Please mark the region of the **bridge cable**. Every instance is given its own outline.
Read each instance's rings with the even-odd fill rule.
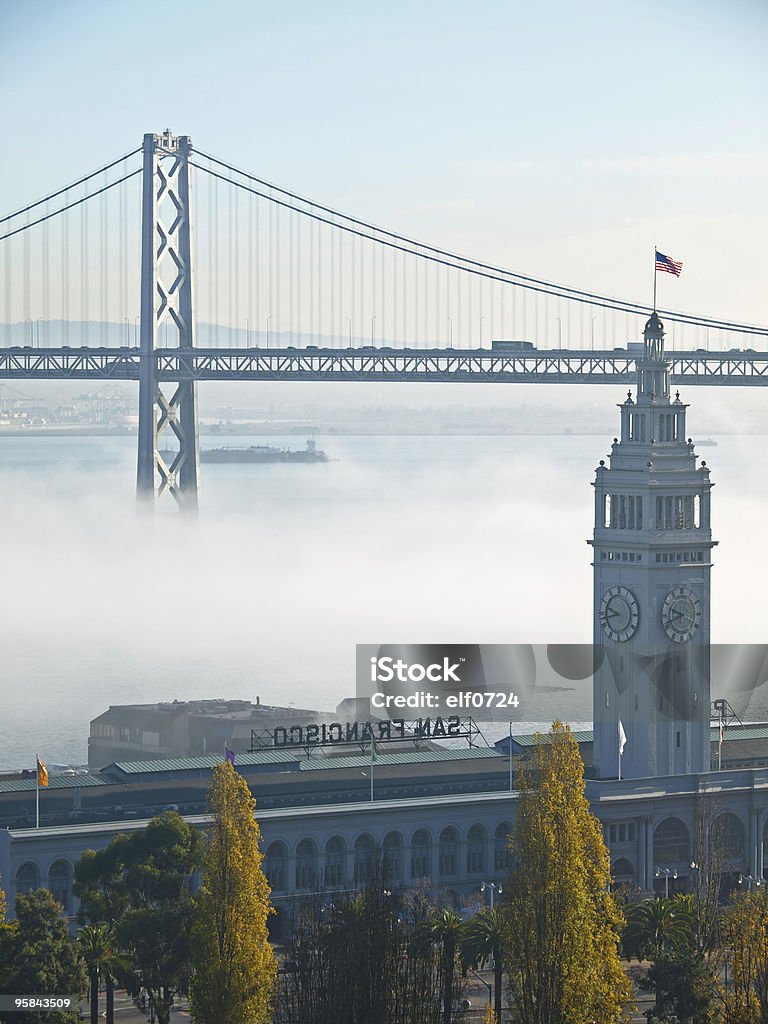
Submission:
[[[142,167],[122,177],[101,188],[33,221],[29,221],[21,227],[0,235],[0,242],[23,232],[37,225],[45,222],[57,216],[94,198],[143,172]]]
[[[542,293],[607,309],[618,309],[627,313],[646,315],[652,313],[652,307],[561,285],[500,268],[423,243],[376,226],[317,203],[267,182],[200,151],[200,155],[249,179],[316,209],[324,211],[372,231],[427,251],[416,254],[428,260],[427,252],[438,254],[468,265],[458,268],[472,274],[471,266],[493,271],[492,280],[525,288]],[[688,314],[672,310],[658,310],[660,314],[670,319],[693,326],[707,326],[724,330],[759,335],[768,333],[768,328]],[[306,216],[315,217],[325,223],[332,223],[306,210],[300,210],[287,204],[282,204]],[[248,188],[241,183],[222,176],[222,180],[228,181],[237,187]],[[213,175],[217,172],[196,163],[197,168]],[[372,238],[381,244],[390,244],[380,238]],[[265,195],[279,205],[281,201]],[[338,225],[344,230],[352,231],[342,225]],[[537,289],[534,285],[544,286]]]
[[[420,252],[386,239],[373,237],[365,232],[343,225],[335,225],[345,231],[375,243],[445,266],[453,267],[465,273],[543,294],[601,308],[621,311],[635,315],[652,313],[652,308],[603,296],[589,297],[595,294],[544,282],[541,287],[530,284],[523,284],[509,278],[523,276],[492,267],[493,273],[481,269],[484,265],[446,252],[446,259]],[[700,326],[761,336],[768,335],[768,328],[729,321],[712,319],[670,310],[658,310],[660,314],[671,320],[693,326]],[[301,210],[288,203],[219,174],[211,169],[190,161],[191,165],[205,173],[268,200],[277,207],[292,210],[316,221],[330,226],[334,223],[327,218],[307,210]],[[431,251],[442,252],[431,247],[422,246]],[[471,265],[465,266],[458,265],[454,260]],[[525,278],[526,282],[536,280]],[[391,232],[381,232],[390,236]],[[351,219],[341,214],[347,220]],[[418,246],[422,243],[412,243]]]
[[[135,155],[141,151],[141,146],[137,148],[78,180],[10,214],[3,216],[0,220],[1,224],[31,210],[82,184]]]

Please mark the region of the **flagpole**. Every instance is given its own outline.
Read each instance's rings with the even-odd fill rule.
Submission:
[[[35,778],[36,780],[36,828],[40,828],[39,813],[39,754],[36,754]]]
[[[653,264],[654,268],[653,289],[653,311],[656,312],[657,304],[657,280],[656,257],[657,248],[654,245],[654,260]]]
[[[370,799],[372,803],[374,800],[374,763],[375,745],[373,735],[371,735],[371,754],[370,777]]]
[[[512,723],[510,720],[509,725],[509,787],[510,793],[513,789],[513,773],[512,750]]]

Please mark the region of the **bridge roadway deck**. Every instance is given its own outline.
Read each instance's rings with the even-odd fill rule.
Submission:
[[[635,383],[637,353],[625,351],[542,350],[503,353],[487,349],[303,348],[159,348],[155,354],[158,381],[335,381],[489,383],[630,384]],[[140,352],[138,348],[68,347],[51,348],[11,347],[0,350],[0,379],[139,380]],[[740,351],[714,352],[696,351],[669,352],[672,384],[715,386],[768,386],[768,352]]]

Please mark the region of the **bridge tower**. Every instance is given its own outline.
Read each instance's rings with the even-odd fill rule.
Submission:
[[[178,381],[170,398],[163,393],[157,378],[157,351],[165,346],[169,331],[179,349],[191,349],[194,344],[194,300],[191,235],[190,158],[192,143],[188,136],[174,136],[168,129],[160,135],[146,134],[143,141],[143,175],[139,413],[137,489],[139,500],[153,501],[156,495],[169,491],[182,509],[196,511],[198,503],[199,451],[196,384],[192,379]],[[158,451],[158,438],[168,428],[178,440],[179,450],[169,462]]]
[[[664,356],[664,327],[654,311],[644,328],[644,354],[638,361],[637,401],[629,393],[620,407],[620,438],[614,438],[608,467],[601,461],[595,479],[594,576],[594,640],[595,662],[593,701],[594,733],[593,764],[600,778],[642,778],[709,771],[710,717],[710,582],[712,542],[710,524],[710,476],[705,461],[698,466],[693,444],[686,436],[686,405],[670,394],[670,365]]]

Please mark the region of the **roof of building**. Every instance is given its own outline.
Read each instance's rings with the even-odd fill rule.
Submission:
[[[496,749],[487,747],[467,747],[463,748],[445,748],[422,750],[408,750],[391,753],[376,754],[375,766],[400,765],[422,763],[476,759],[484,758],[498,760],[502,756]],[[369,767],[371,763],[370,755],[353,755],[340,757],[309,757],[300,761],[299,765],[300,771],[311,771],[344,768],[362,768]]]
[[[119,773],[127,775],[152,774],[166,772],[185,771],[199,769],[212,769],[221,763],[223,754],[217,753],[192,757],[139,761],[115,762],[105,767],[102,771],[106,773]],[[236,767],[244,767],[269,764],[281,764],[298,761],[301,753],[296,750],[271,748],[267,750],[236,754]]]
[[[73,775],[55,775],[50,772],[48,785],[47,789],[71,789],[83,787],[101,786],[110,784],[111,780],[96,774],[88,773],[80,773]],[[35,791],[36,785],[35,774],[32,773],[24,778],[0,778],[0,793]]]

